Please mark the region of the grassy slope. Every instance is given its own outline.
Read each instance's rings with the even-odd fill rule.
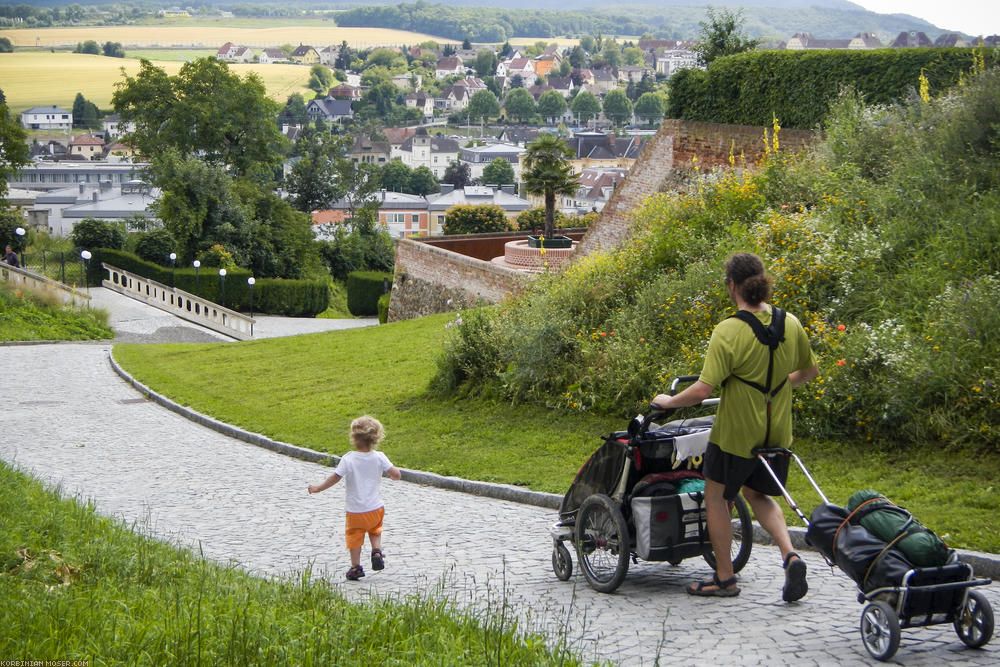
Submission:
[[[367,411],[385,422],[388,435],[383,448],[397,465],[467,478],[523,485],[539,491],[563,493],[601,436],[626,425],[611,418],[465,400],[443,402],[424,394],[449,317],[441,315],[371,328],[235,344],[142,346],[116,344],[113,355],[142,382],[196,410],[286,442],[336,454],[346,451],[346,430],[350,419]],[[851,492],[872,487],[912,510],[920,520],[944,536],[954,546],[1000,553],[1000,529],[995,521],[1000,505],[993,483],[1000,477],[1000,462],[987,458],[973,460],[954,453],[944,457],[932,448],[893,452],[872,443],[798,442],[795,449],[833,503],[845,504]],[[792,473],[789,490],[807,513],[820,500],[801,474]],[[243,377],[256,378],[254,383],[240,383]],[[798,520],[786,510],[792,524]]]
[[[394,665],[428,664],[579,664],[571,657],[547,650],[537,638],[518,639],[509,619],[502,629],[490,614],[460,613],[443,601],[412,597],[350,605],[326,580],[311,580],[308,574],[275,581],[253,576],[239,569],[202,560],[192,553],[138,535],[114,521],[96,516],[91,508],[59,497],[27,477],[0,463],[0,600],[0,656],[12,660],[87,660],[94,665],[173,665],[184,664],[319,665],[344,663]]]

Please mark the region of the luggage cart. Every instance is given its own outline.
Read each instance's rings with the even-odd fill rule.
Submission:
[[[990,602],[981,592],[970,589],[992,583],[989,579],[976,578],[970,564],[959,561],[953,551],[948,563],[937,567],[910,567],[896,584],[867,588],[859,581],[858,603],[864,604],[859,627],[862,641],[869,654],[877,660],[886,661],[894,656],[899,646],[902,629],[951,623],[961,641],[971,648],[980,648],[990,641],[994,628],[994,618]],[[788,449],[780,448],[757,449],[757,455],[781,489],[784,499],[808,528],[810,523],[778,478],[769,462],[778,456],[787,456],[794,460],[818,494],[826,507],[833,507],[799,458]],[[902,553],[888,546],[882,552],[893,552],[893,557],[906,561]],[[837,565],[824,549],[819,549],[831,566]]]

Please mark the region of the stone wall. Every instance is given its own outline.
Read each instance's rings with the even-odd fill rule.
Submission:
[[[395,269],[388,318],[390,322],[474,306],[481,302],[496,303],[509,294],[520,290],[531,279],[528,274],[479,259],[441,248],[426,240],[399,239],[396,244]]]
[[[622,243],[631,234],[633,213],[646,197],[660,191],[683,189],[684,184],[691,179],[696,165],[700,172],[728,166],[732,155],[737,165],[757,163],[764,153],[765,130],[770,141],[773,135],[771,128],[676,120],[666,120],[645,148],[641,156],[576,249],[577,257],[602,249],[610,249]],[[781,129],[779,133],[779,151],[792,153],[799,152],[816,141],[819,135],[813,131]]]
[[[647,197],[660,191],[681,189],[693,177],[695,165],[700,172],[728,166],[732,155],[738,165],[756,163],[764,152],[765,131],[771,141],[771,128],[673,120],[667,120],[649,141],[640,157],[576,247],[575,256],[583,256],[595,251],[612,249],[626,240],[631,233],[633,213]],[[488,261],[488,256],[503,255],[502,246],[512,235],[495,234],[467,240],[475,246],[467,252],[461,248],[462,237],[445,237],[418,240],[402,239],[397,242],[395,274],[389,312],[389,322],[453,310],[483,302],[495,302],[524,288],[532,276]],[[779,133],[779,147],[782,152],[798,152],[817,140],[818,134],[810,131],[782,129]]]

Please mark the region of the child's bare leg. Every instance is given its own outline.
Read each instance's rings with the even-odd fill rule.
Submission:
[[[369,534],[369,539],[372,550],[381,550],[381,534],[376,535],[374,534]]]
[[[356,548],[349,549],[351,561],[352,566],[360,565],[360,561],[361,547]]]

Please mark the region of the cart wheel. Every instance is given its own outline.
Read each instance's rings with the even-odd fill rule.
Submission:
[[[731,556],[734,572],[742,570],[749,560],[753,542],[753,526],[750,511],[742,495],[738,495],[731,506],[732,530],[733,539],[731,545]],[[703,556],[711,569],[716,570],[716,559],[710,545],[708,544]]]
[[[901,632],[898,618],[894,610],[885,602],[878,600],[870,603],[863,610],[860,625],[860,630],[863,642],[870,655],[876,659],[882,661],[889,660],[896,652],[899,646]]]
[[[553,569],[558,579],[562,581],[566,581],[571,577],[573,569],[572,559],[569,551],[562,541],[554,541],[552,555],[552,563]]]
[[[972,648],[979,648],[988,643],[992,636],[994,628],[994,618],[990,603],[979,591],[970,591],[965,604],[954,622],[956,632],[961,640],[968,646]]]
[[[576,520],[575,545],[580,566],[590,586],[599,592],[610,593],[619,587],[627,574],[631,549],[628,529],[622,513],[613,501],[605,495],[595,494],[587,498],[579,509]]]

